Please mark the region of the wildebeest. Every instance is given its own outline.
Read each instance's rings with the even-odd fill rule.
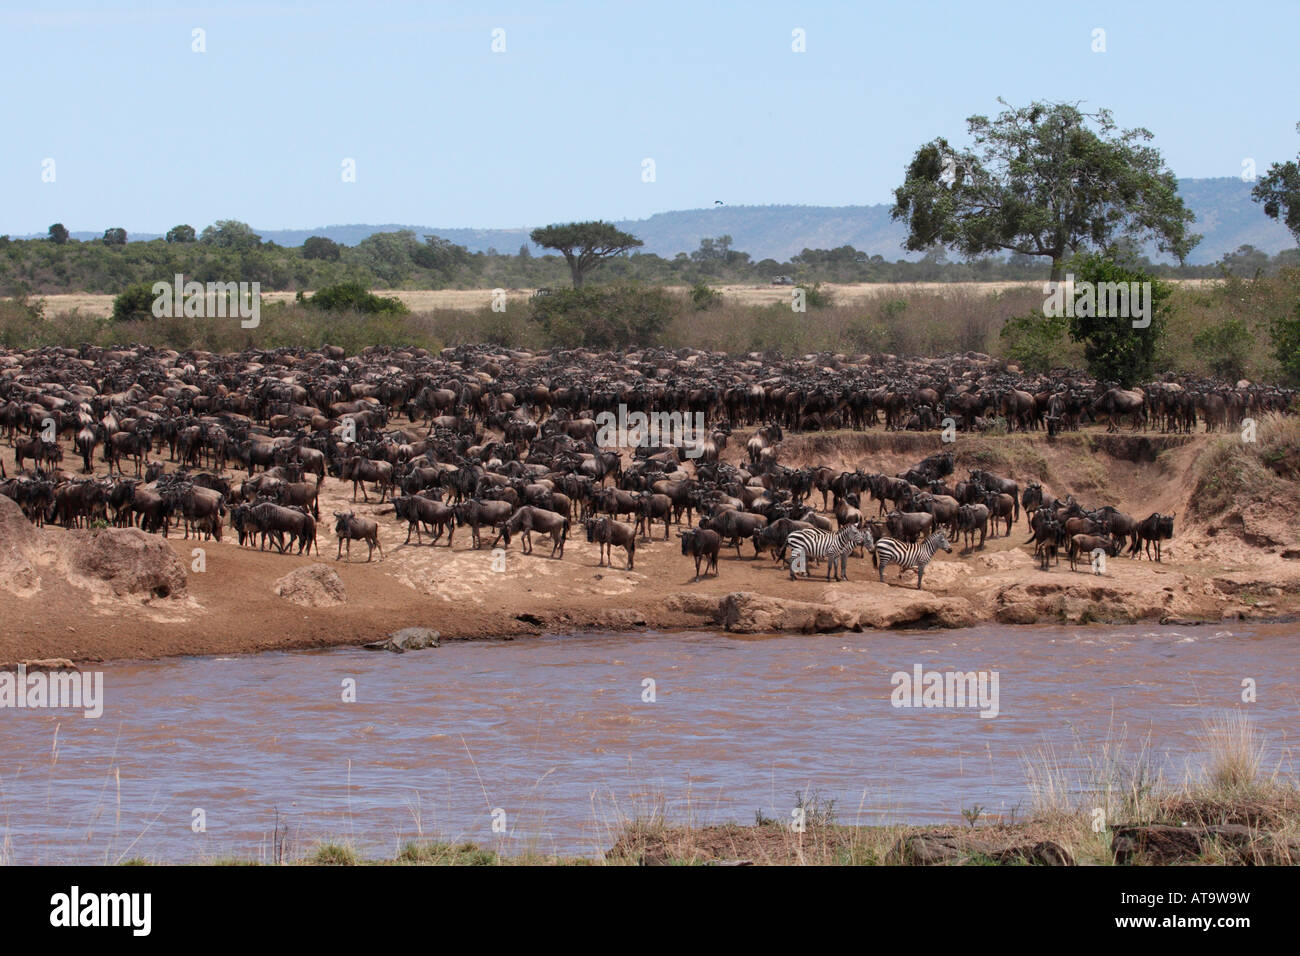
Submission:
[[[634,566],[634,556],[636,544],[636,532],[634,527],[615,520],[609,517],[588,518],[584,523],[589,543],[598,543],[600,547],[600,561],[598,566],[606,566],[606,552],[609,557],[609,566],[612,567],[612,548],[616,545],[623,547],[627,554],[627,570],[632,570]]]
[[[721,543],[721,536],[716,532],[699,527],[677,532],[682,541],[682,555],[693,556],[695,561],[695,574],[694,581],[699,582],[702,560],[705,565],[704,569],[706,574],[711,566],[715,578],[718,573],[717,561]]]
[[[1161,562],[1161,541],[1172,539],[1174,532],[1174,520],[1177,514],[1164,515],[1153,513],[1136,525],[1130,552],[1140,559],[1144,544],[1148,559],[1152,558],[1151,545],[1155,546],[1154,561]]]
[[[468,526],[471,530],[473,546],[476,550],[481,547],[480,526],[486,526],[496,529],[511,517],[514,510],[508,501],[486,501],[479,499],[470,499],[454,506],[455,523],[460,526]]]
[[[1070,565],[1072,571],[1076,570],[1077,563],[1081,556],[1090,561],[1093,554],[1098,551],[1113,556],[1118,555],[1120,548],[1119,543],[1108,536],[1093,535],[1080,533],[1071,536],[1068,557]]]
[[[417,545],[422,544],[421,524],[434,531],[433,544],[440,538],[445,531],[449,531],[454,521],[454,515],[452,507],[444,503],[422,495],[407,495],[393,498],[394,512],[397,519],[408,521],[408,531],[404,544],[409,544],[410,535],[413,529],[417,536]]]
[[[551,535],[553,543],[551,558],[562,558],[570,524],[568,517],[552,511],[524,504],[502,526],[498,536],[509,547],[512,534],[522,534],[522,549],[525,554],[532,554],[531,533],[535,531]],[[492,544],[494,548],[497,543],[495,539]]]
[[[378,538],[378,523],[371,519],[358,517],[352,512],[341,513],[335,512],[335,533],[338,537],[338,552],[335,560],[341,559],[345,541],[347,545],[348,560],[350,561],[350,540],[365,540],[368,546],[367,563],[371,560],[374,550],[378,549],[383,560],[383,550]]]

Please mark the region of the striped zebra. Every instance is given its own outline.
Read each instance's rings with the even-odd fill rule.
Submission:
[[[847,580],[847,555],[861,545],[872,546],[871,531],[864,531],[855,525],[848,525],[834,534],[815,529],[804,529],[793,532],[787,539],[786,546],[789,553],[790,578],[794,580],[799,572],[808,573],[807,564],[809,559],[827,559],[827,581],[831,580],[832,571],[836,575],[835,580]]]
[[[942,531],[929,536],[922,542],[913,544],[905,543],[889,537],[882,538],[874,544],[880,582],[884,582],[884,569],[889,563],[897,564],[902,570],[915,569],[918,575],[917,589],[921,589],[924,570],[939,549],[949,552],[953,549]]]

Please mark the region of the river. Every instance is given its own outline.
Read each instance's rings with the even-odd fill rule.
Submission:
[[[662,813],[670,822],[753,822],[756,814],[789,821],[799,792],[847,823],[962,821],[962,811],[1021,818],[1033,808],[1025,770],[1049,750],[1065,768],[1080,768],[1109,748],[1135,757],[1148,737],[1153,765],[1171,784],[1200,773],[1205,758],[1204,719],[1243,708],[1267,743],[1266,769],[1293,775],[1292,750],[1300,724],[1300,645],[1295,624],[1198,627],[1037,627],[744,638],[714,633],[587,634],[456,644],[401,655],[357,649],[103,664],[104,714],[95,720],[68,710],[0,709],[0,860],[15,863],[115,862],[137,857],[160,861],[273,860],[280,834],[288,856],[307,854],[318,839],[349,841],[365,856],[392,857],[408,839],[470,840],[511,853],[530,851],[593,855],[611,844],[622,820]],[[981,717],[978,708],[893,707],[893,673],[923,671],[998,672],[997,717]],[[1242,704],[1243,680],[1255,681],[1257,701]]]

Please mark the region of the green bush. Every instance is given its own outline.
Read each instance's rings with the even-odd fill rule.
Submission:
[[[1030,315],[1013,318],[1006,321],[1000,332],[1006,357],[1029,373],[1044,373],[1061,364],[1062,355],[1066,344],[1067,322],[1064,316],[1048,317],[1035,309]]]
[[[710,287],[702,281],[693,285],[690,294],[692,302],[697,310],[705,310],[721,304],[723,297],[721,292]]]
[[[1091,283],[1095,289],[1105,283],[1150,283],[1150,325],[1144,328],[1135,328],[1131,317],[1115,315],[1080,315],[1082,299],[1077,299],[1074,306],[1075,314],[1067,318],[1071,340],[1084,344],[1084,354],[1090,373],[1101,382],[1116,381],[1126,388],[1150,378],[1155,370],[1157,350],[1166,326],[1165,302],[1171,293],[1171,288],[1141,268],[1117,261],[1101,254],[1091,254],[1073,259],[1070,269],[1081,295],[1084,283]]]
[[[1284,317],[1275,320],[1271,330],[1275,356],[1282,368],[1284,374],[1291,384],[1300,384],[1300,303],[1298,303],[1291,317]]]
[[[1245,377],[1247,362],[1255,340],[1243,320],[1236,318],[1229,318],[1219,323],[1205,327],[1193,337],[1192,346],[1215,377],[1226,380],[1235,381]]]
[[[315,309],[332,312],[342,312],[353,311],[369,315],[386,314],[401,315],[409,313],[409,309],[398,298],[375,296],[360,282],[344,282],[322,288],[314,295],[301,301]]]
[[[581,347],[617,349],[653,343],[678,311],[677,299],[664,289],[630,284],[614,285],[587,285],[576,288],[555,290],[547,295],[534,297],[532,301],[532,317],[553,344],[568,348]]]
[[[139,321],[153,318],[152,307],[156,297],[150,284],[139,283],[130,286],[114,299],[112,315],[115,321]]]

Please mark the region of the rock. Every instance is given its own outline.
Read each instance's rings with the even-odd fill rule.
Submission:
[[[665,610],[706,617],[717,620],[720,616],[723,599],[719,597],[689,592],[676,592],[665,599],[664,604]]]
[[[21,597],[30,597],[41,589],[40,577],[35,566],[37,553],[40,547],[38,530],[28,521],[18,504],[6,496],[0,495],[0,589]]]
[[[440,646],[440,635],[437,631],[424,627],[418,627],[412,626],[390,633],[386,640],[370,643],[363,645],[366,649],[377,650],[386,650],[398,653]]]
[[[1227,862],[1255,865],[1289,865],[1300,863],[1300,840],[1238,824],[1182,827],[1163,824],[1119,826],[1113,832],[1111,846],[1118,864],[1138,863],[1160,865],[1164,864],[1199,862],[1208,854],[1216,861],[1220,855],[1227,857]]]
[[[347,602],[346,588],[335,570],[321,563],[315,563],[294,570],[276,581],[272,588],[275,594],[301,606],[315,608],[337,606]]]
[[[789,632],[794,631],[807,633],[855,629],[857,623],[855,615],[843,609],[828,605],[772,597],[751,592],[734,592],[723,598],[720,610],[721,623],[727,631],[739,633]]]
[[[188,580],[185,568],[176,554],[163,539],[134,528],[105,528],[75,534],[68,539],[68,562],[73,573],[108,586],[116,597],[135,597],[146,603],[161,599],[175,599],[185,595]]]
[[[905,864],[916,865],[939,865],[962,864],[975,857],[1007,865],[1027,864],[1031,865],[1074,866],[1077,862],[1069,849],[1049,839],[1032,843],[1005,845],[983,836],[983,831],[975,831],[969,835],[932,831],[911,834],[899,839],[890,851],[889,859]]]

